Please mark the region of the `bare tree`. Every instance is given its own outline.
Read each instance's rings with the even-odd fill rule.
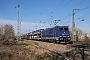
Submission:
[[[81,41],[82,40],[81,37],[83,33],[84,32],[80,29],[76,27],[75,26],[76,33],[76,37],[77,41]],[[70,34],[72,39],[72,27],[68,28],[70,29]]]
[[[4,36],[3,35],[3,25],[0,25],[0,41],[3,40]]]
[[[5,24],[4,27],[4,32],[5,40],[14,39],[14,35],[15,35],[13,26],[10,24]]]
[[[76,28],[78,39],[80,42],[82,40],[81,36],[83,35],[83,31],[81,29],[77,28]]]

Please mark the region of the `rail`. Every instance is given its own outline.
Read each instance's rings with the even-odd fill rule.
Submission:
[[[34,42],[35,43],[35,47],[40,49],[44,49],[45,50],[50,54],[57,57],[62,60],[69,60],[69,59],[64,57],[64,56],[59,53],[49,50],[38,45],[38,43]]]

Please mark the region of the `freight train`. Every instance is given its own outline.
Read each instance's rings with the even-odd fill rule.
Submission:
[[[61,43],[66,43],[70,42],[71,39],[70,34],[69,27],[67,26],[55,26],[55,27],[43,29],[38,30],[31,32],[28,33],[26,37],[28,39],[34,40],[32,39],[45,41],[51,42],[53,42],[56,43],[54,42]]]

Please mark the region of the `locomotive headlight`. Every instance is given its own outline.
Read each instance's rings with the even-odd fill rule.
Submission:
[[[57,38],[56,40],[58,40]]]
[[[69,35],[68,37],[70,37]]]

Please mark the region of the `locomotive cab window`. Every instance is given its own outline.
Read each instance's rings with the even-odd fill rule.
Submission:
[[[64,28],[64,31],[68,31],[68,28]]]
[[[68,28],[59,28],[60,31],[68,31]]]
[[[63,28],[59,28],[60,31],[63,31]]]

